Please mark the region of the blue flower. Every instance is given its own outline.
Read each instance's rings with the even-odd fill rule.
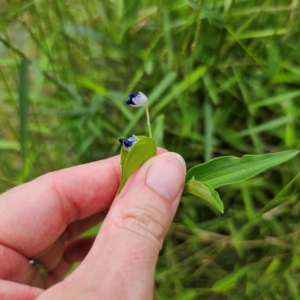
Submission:
[[[129,96],[129,99],[126,100],[126,104],[135,107],[139,107],[144,106],[148,104],[148,99],[145,94],[141,93],[143,92],[136,93],[132,92]]]
[[[127,139],[120,138],[119,141],[121,144],[123,148],[124,149],[128,151],[130,151],[133,146],[138,140],[138,138],[134,136],[132,137],[131,137]]]

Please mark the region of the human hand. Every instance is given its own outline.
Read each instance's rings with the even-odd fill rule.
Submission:
[[[165,236],[177,209],[184,185],[185,173],[185,163],[179,155],[167,152],[152,158],[133,174],[118,197],[114,199],[120,180],[119,156],[100,161],[47,174],[0,195],[0,299],[28,300],[37,298],[46,299],[151,299],[153,294],[155,264]],[[80,234],[105,219],[95,240],[91,238],[79,238]],[[45,276],[33,265],[28,262],[32,259],[40,261],[49,272]],[[84,259],[78,268],[69,276],[62,280],[74,262]]]

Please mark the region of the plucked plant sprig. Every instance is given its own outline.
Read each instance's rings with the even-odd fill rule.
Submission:
[[[215,189],[221,186],[227,185],[243,181],[260,173],[266,169],[284,162],[297,155],[299,151],[294,150],[285,151],[260,155],[245,155],[240,158],[231,156],[224,156],[213,159],[205,163],[197,165],[187,171],[184,192],[185,195],[197,196],[201,199],[206,201],[223,213],[224,209],[224,205],[220,198],[218,193]],[[122,176],[120,185],[117,194],[119,194],[131,175],[149,159],[157,154],[156,145],[152,137],[148,103],[148,99],[145,94],[132,92],[125,103],[133,107],[140,107],[144,106],[146,110],[147,124],[149,131],[149,137],[143,136],[134,136],[127,138],[120,138],[119,140],[122,146],[121,151],[121,172]]]

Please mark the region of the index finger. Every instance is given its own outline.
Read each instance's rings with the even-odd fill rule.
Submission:
[[[6,192],[0,196],[0,244],[11,248],[19,252],[28,257],[33,256],[51,245],[62,233],[71,222],[89,217],[94,214],[107,209],[111,204],[114,198],[118,188],[120,180],[120,174],[119,155],[111,158],[46,174],[32,181],[14,188]]]

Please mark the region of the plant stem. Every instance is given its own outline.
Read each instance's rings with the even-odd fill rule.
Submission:
[[[146,112],[147,118],[147,123],[149,131],[149,137],[152,138],[152,134],[150,121],[150,117],[149,112],[148,105],[145,105]]]

